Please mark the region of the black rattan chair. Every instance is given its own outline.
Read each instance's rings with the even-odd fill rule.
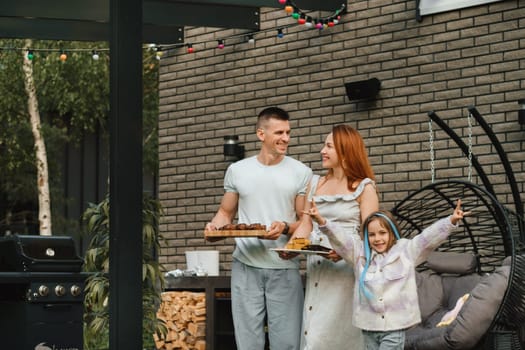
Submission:
[[[525,268],[523,218],[502,206],[491,193],[472,183],[458,180],[448,180],[432,183],[409,195],[395,206],[392,210],[397,219],[404,237],[410,238],[418,234],[438,219],[449,215],[455,206],[457,199],[461,199],[465,210],[472,210],[473,216],[465,217],[460,228],[439,247],[438,251],[474,253],[478,260],[478,274],[489,274],[502,264],[505,258],[510,257],[511,261],[508,283],[503,299],[489,329],[473,349],[497,349],[520,350],[525,349]],[[461,349],[461,345],[451,344],[447,349]],[[424,264],[420,269],[426,269]]]

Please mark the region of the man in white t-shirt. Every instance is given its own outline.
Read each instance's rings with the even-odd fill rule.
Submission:
[[[302,281],[299,271],[299,263],[298,259],[284,260],[269,248],[283,247],[298,224],[298,219],[304,206],[306,190],[313,171],[301,162],[286,155],[290,137],[289,114],[279,107],[269,107],[259,113],[256,134],[262,145],[258,154],[231,164],[226,173],[224,181],[225,192],[218,211],[210,223],[206,225],[206,230],[214,230],[232,222],[237,215],[239,223],[253,224],[258,223],[266,225],[268,233],[262,238],[236,238],[236,247],[234,251],[231,278],[232,311],[237,349],[242,350],[262,350],[265,346],[265,321],[267,322],[270,348],[278,350],[294,350],[299,348],[303,302],[304,298]]]

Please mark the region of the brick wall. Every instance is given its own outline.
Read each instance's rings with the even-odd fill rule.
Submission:
[[[416,1],[383,0],[379,1],[352,1],[348,3],[348,12],[335,27],[319,31],[296,25],[286,28],[284,38],[276,38],[276,28],[294,23],[282,9],[261,8],[261,32],[255,34],[256,44],[245,43],[243,31],[202,28],[186,28],[186,42],[193,42],[195,53],[187,54],[185,48],[175,48],[166,52],[162,59],[160,81],[161,91],[159,125],[160,143],[160,165],[159,194],[166,212],[160,229],[168,244],[161,250],[161,262],[169,269],[186,269],[184,251],[199,249],[220,249],[221,274],[228,274],[234,242],[229,239],[214,244],[203,242],[203,228],[217,210],[223,191],[223,175],[229,163],[223,157],[223,135],[238,135],[249,157],[257,152],[258,146],[254,131],[256,116],[262,108],[273,105],[287,109],[291,113],[292,138],[289,154],[310,165],[316,173],[322,173],[319,152],[325,137],[334,124],[347,123],[358,129],[364,137],[377,178],[381,206],[388,209],[408,194],[431,182],[429,123],[427,112],[433,110],[467,143],[471,131],[473,153],[488,175],[500,201],[514,209],[510,187],[495,149],[474,118],[469,132],[467,106],[474,105],[492,128],[511,162],[521,196],[525,202],[525,127],[518,124],[518,100],[525,98],[525,2],[505,1],[424,17],[420,23],[415,18]],[[446,133],[433,122],[436,180],[451,178],[467,179],[469,171],[468,159]],[[344,83],[372,78],[381,79],[381,90],[375,100],[355,102],[346,97]],[[224,50],[217,49],[215,39],[228,38]],[[481,185],[474,168],[472,181]]]

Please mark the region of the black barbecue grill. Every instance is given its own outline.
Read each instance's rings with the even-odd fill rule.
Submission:
[[[77,255],[72,237],[57,236],[11,235],[0,238],[0,339],[2,349],[32,350],[37,349],[65,349],[72,350],[83,349],[83,308],[84,286],[86,274],[81,272],[83,260]]]

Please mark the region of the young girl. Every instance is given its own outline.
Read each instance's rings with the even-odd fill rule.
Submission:
[[[377,211],[368,216],[362,225],[363,241],[358,236],[348,241],[348,233],[338,225],[322,217],[313,202],[307,213],[319,224],[321,231],[327,235],[333,248],[345,261],[353,266],[356,283],[353,301],[354,307],[353,324],[362,330],[366,350],[375,349],[403,349],[405,335],[404,330],[421,321],[415,276],[415,267],[425,261],[428,255],[445,240],[463,217],[470,213],[461,211],[461,201],[458,199],[457,205],[451,216],[439,220],[412,239],[400,239],[398,226],[388,211]]]

